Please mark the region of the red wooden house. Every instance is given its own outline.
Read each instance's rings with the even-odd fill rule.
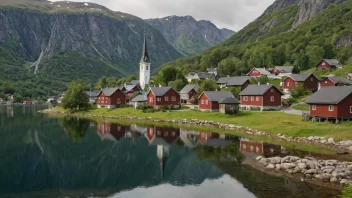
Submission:
[[[264,108],[269,109],[277,109],[281,107],[282,103],[281,99],[282,95],[284,95],[276,86],[272,85],[249,85],[247,88],[240,93],[241,100],[241,104],[240,106],[249,110],[253,108],[260,108],[260,110],[263,110]]]
[[[159,108],[162,106],[168,106],[179,107],[180,105],[180,97],[179,93],[172,88],[170,87],[151,87],[147,95],[147,104],[154,107],[155,108]]]
[[[322,79],[319,83],[319,89],[323,87],[332,86],[352,86],[352,81],[349,80],[345,78],[332,76],[333,77],[326,77],[322,78]]]
[[[294,67],[295,66],[275,66],[271,72],[269,72],[277,76],[287,76],[293,73]]]
[[[273,76],[273,74],[272,74],[264,68],[253,68],[247,75],[247,76],[254,77],[269,76]]]
[[[336,120],[343,120],[347,119],[352,121],[352,86],[334,86],[330,87],[324,87],[312,95],[306,102],[306,103],[310,105],[310,116],[314,118],[314,120],[327,120],[331,119]]]
[[[198,91],[200,87],[198,84],[189,84],[185,86],[180,92],[180,98],[182,103],[189,103],[192,98],[199,93],[198,92]]]
[[[137,93],[138,93],[142,90],[139,84],[127,83],[120,89],[125,93],[126,97],[126,103],[129,103],[130,101],[130,97]]]
[[[206,111],[219,111],[220,108],[219,101],[226,98],[235,98],[233,94],[231,92],[227,91],[205,91],[199,96],[198,100],[199,110]],[[238,101],[237,98],[236,100]]]
[[[304,88],[314,92],[315,91],[318,89],[318,83],[319,81],[317,77],[313,74],[290,74],[283,82],[283,86],[282,84],[283,91],[287,93],[294,89],[296,86],[303,85]]]
[[[123,104],[126,104],[126,97],[124,93],[118,88],[106,88],[102,90],[101,90],[98,95],[97,98],[97,104],[98,108],[114,108],[118,107]]]
[[[338,69],[343,67],[344,66],[340,65],[339,61],[335,59],[323,59],[323,60],[319,62],[320,63],[316,65],[316,67],[318,71],[323,70],[327,70]]]

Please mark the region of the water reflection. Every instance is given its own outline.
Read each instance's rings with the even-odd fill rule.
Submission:
[[[44,117],[40,114],[33,114],[32,110],[25,111],[26,116],[22,114],[22,109],[14,108],[14,118],[7,117],[7,112],[0,109],[2,122],[0,126],[2,138],[0,140],[0,197],[131,197],[242,197],[330,197],[338,192],[288,178],[272,176],[248,166],[244,162],[252,156],[259,155],[281,155],[292,154],[297,151],[279,146],[235,136],[218,134],[210,131],[200,131],[162,126],[143,126],[134,124],[126,125],[107,122],[101,122],[95,123],[85,119],[71,118],[65,118],[57,119]]]

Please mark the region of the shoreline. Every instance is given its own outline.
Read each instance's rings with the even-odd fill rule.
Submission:
[[[156,119],[151,116],[149,117],[127,116],[106,115],[102,114],[76,113],[69,114],[64,112],[51,109],[46,109],[38,112],[50,115],[59,115],[75,117],[96,118],[103,118],[121,120],[128,120],[145,121],[157,123],[165,123],[187,125],[193,126],[208,127],[213,127],[230,131],[242,132],[248,135],[263,137],[275,140],[279,140],[288,142],[293,143],[301,143],[322,146],[332,149],[340,151],[345,154],[352,150],[352,140],[343,141],[335,142],[333,138],[328,138],[316,136],[304,137],[286,137],[281,134],[272,134],[247,127],[235,125],[236,124],[226,124],[226,123],[210,121],[194,119],[175,119],[171,120],[165,119]]]

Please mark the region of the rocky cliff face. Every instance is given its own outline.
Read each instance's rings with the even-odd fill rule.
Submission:
[[[220,43],[228,38],[236,32],[226,29],[218,29],[212,22],[202,20],[197,22],[193,17],[189,16],[180,17],[178,16],[170,16],[165,18],[157,19],[151,19],[145,20],[161,32],[169,43],[170,43],[179,51],[185,55],[193,55],[202,51],[212,46]]]
[[[102,75],[109,75],[122,76],[131,74],[137,71],[142,49],[144,28],[146,29],[152,65],[155,68],[164,62],[175,59],[182,56],[164,39],[162,34],[156,30],[143,20],[130,15],[118,12],[113,12],[101,6],[95,4],[64,2],[50,2],[39,0],[15,0],[10,3],[4,2],[0,3],[0,46],[9,50],[31,63],[30,71],[35,73],[56,71],[57,72],[64,70],[73,72],[72,76],[68,76],[68,80],[77,77],[75,74],[88,72],[93,73],[94,78],[98,78]],[[63,60],[65,63],[65,68],[61,67]],[[81,60],[93,60],[96,62],[86,61]]]
[[[292,5],[298,5],[299,9],[294,22],[291,27],[296,27],[304,22],[309,20],[314,16],[332,4],[339,4],[344,2],[347,0],[277,0],[264,12],[263,16],[273,12],[280,11]]]

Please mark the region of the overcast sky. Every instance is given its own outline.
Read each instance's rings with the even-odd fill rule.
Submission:
[[[118,11],[134,15],[144,19],[153,18],[160,18],[171,15],[183,16],[190,15],[199,20],[208,20],[212,22],[220,28],[227,28],[238,31],[261,15],[268,6],[272,4],[275,0],[86,0],[85,2],[93,2],[105,6],[111,10]],[[83,0],[70,0],[73,1],[84,2]]]

